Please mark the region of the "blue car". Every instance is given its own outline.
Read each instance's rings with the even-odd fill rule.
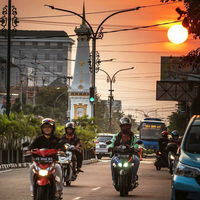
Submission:
[[[175,158],[173,175],[172,178],[172,189],[171,200],[200,200],[200,115],[194,115],[191,119],[187,127],[180,147]]]

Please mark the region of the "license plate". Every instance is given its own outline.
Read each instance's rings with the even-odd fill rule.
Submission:
[[[37,157],[34,159],[38,162],[43,163],[49,163],[53,162],[53,158],[51,157]]]
[[[104,145],[100,145],[100,148],[106,148],[108,146]]]

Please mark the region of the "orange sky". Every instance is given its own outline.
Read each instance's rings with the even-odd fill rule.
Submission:
[[[122,68],[137,67],[137,69],[121,72],[116,77],[116,81],[113,85],[114,93],[113,91],[114,99],[118,100],[122,100],[122,109],[127,114],[132,114],[136,117],[136,108],[146,112],[158,109],[157,114],[166,119],[169,114],[176,109],[175,104],[178,102],[156,101],[156,81],[160,81],[160,66],[161,56],[178,56],[185,55],[191,50],[198,48],[200,45],[200,40],[193,40],[191,34],[188,40],[183,44],[176,45],[169,42],[167,38],[167,30],[172,25],[167,25],[158,27],[113,33],[104,34],[103,40],[97,40],[97,51],[99,51],[101,60],[116,58],[116,61],[110,62],[102,62],[100,67],[109,73],[111,77],[117,71]],[[132,28],[138,26],[146,26],[160,23],[169,22],[177,20],[178,15],[175,10],[176,7],[184,8],[182,2],[167,5],[161,4],[159,0],[85,0],[86,18],[95,30],[100,23],[113,12],[108,12],[100,14],[86,14],[93,12],[107,11],[133,8],[139,6],[148,6],[135,11],[122,13],[112,17],[105,22],[104,26],[104,31],[116,30],[126,28]],[[17,8],[18,16],[21,20],[17,29],[20,30],[64,30],[70,35],[74,35],[75,26],[79,26],[81,19],[74,15],[44,7],[45,4],[52,5],[55,7],[75,11],[73,12],[82,13],[83,0],[36,0],[32,1],[28,0],[12,0],[12,4]],[[96,80],[97,92],[101,94],[101,99],[107,99],[109,92],[109,85],[106,81],[106,74],[99,72],[96,76]],[[21,21],[30,17],[31,20],[47,21],[41,24]],[[8,0],[0,0],[0,6],[1,10],[7,4]],[[75,57],[76,45],[73,46],[73,60]],[[143,117],[137,112],[137,121]],[[59,15],[69,15],[60,17],[43,17],[46,16],[57,16]],[[48,22],[60,22],[52,24],[49,25]],[[31,18],[39,16],[41,18]],[[77,37],[72,37],[75,41]]]

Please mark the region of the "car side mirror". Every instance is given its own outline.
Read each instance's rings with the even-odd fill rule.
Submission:
[[[140,127],[139,125],[137,128],[137,131],[139,131]]]
[[[22,142],[22,147],[26,147],[29,146],[30,143],[27,141],[23,143]]]
[[[140,145],[143,144],[143,141],[140,140],[135,143]]]

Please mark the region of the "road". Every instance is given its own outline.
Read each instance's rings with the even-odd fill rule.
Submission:
[[[76,200],[80,199],[89,200],[116,200],[122,198],[112,185],[110,167],[110,158],[104,158],[99,162],[87,165],[83,165],[82,170],[83,168],[84,172],[80,174],[75,182],[72,182],[71,186],[64,186],[63,193],[63,200]],[[129,192],[129,196],[123,198],[134,198],[138,200],[169,200],[171,193],[171,176],[168,172],[166,168],[163,168],[158,172],[153,164],[155,158],[145,158],[140,163],[140,167],[138,172],[139,178],[139,186],[131,192]],[[7,171],[0,171],[0,199],[5,200],[31,200],[29,188],[28,168],[22,168],[20,169],[15,169]]]

